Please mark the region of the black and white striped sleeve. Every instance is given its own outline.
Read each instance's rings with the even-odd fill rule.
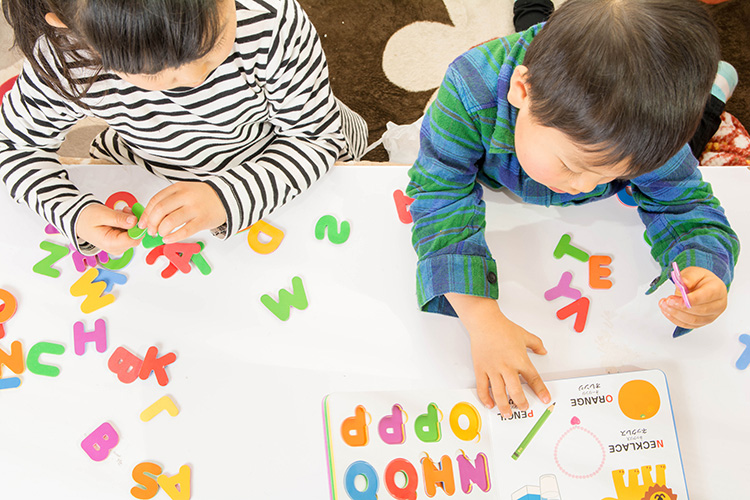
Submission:
[[[272,37],[265,64],[259,64],[259,77],[268,101],[270,123],[273,127],[273,138],[260,155],[249,161],[207,180],[220,196],[227,212],[227,236],[234,234],[259,220],[303,191],[328,171],[346,145],[341,130],[340,114],[329,84],[327,65],[319,38],[311,22],[295,0],[286,0],[278,13],[279,19]]]
[[[68,174],[58,160],[57,151],[66,133],[83,115],[63,100],[37,76],[27,61],[15,84],[4,97],[0,111],[0,176],[12,198],[17,202],[25,204],[54,226],[81,250],[86,251],[90,245],[75,237],[75,223],[80,212],[86,205],[97,202],[91,194],[81,194],[69,179]]]

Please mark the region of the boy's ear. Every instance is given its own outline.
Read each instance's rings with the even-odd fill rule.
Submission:
[[[520,65],[515,68],[511,77],[509,90],[507,96],[508,102],[513,106],[520,109],[524,106],[528,95],[527,75],[528,71],[527,67]]]
[[[48,24],[54,27],[58,28],[62,28],[64,29],[68,27],[61,21],[57,15],[51,12],[50,12],[45,15],[45,19]]]

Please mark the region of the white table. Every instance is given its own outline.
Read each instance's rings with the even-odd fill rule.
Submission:
[[[42,362],[61,367],[57,378],[22,372],[20,388],[0,390],[0,496],[4,498],[129,499],[135,464],[152,460],[173,476],[185,463],[192,468],[192,499],[248,498],[325,499],[330,495],[321,402],[326,394],[339,391],[399,390],[474,387],[468,337],[458,320],[417,311],[414,288],[415,256],[410,243],[410,227],[398,221],[392,194],[407,185],[406,166],[338,166],[306,193],[266,219],[286,233],[278,250],[265,256],[252,251],[243,234],[221,243],[204,233],[205,256],[214,270],[206,277],[194,271],[162,279],[163,258],[151,267],[144,262],[147,251],[140,246],[125,272],[129,283],[114,288],[115,303],[86,315],[68,289],[80,277],[69,256],[55,264],[63,273],[55,279],[32,272],[32,266],[48,254],[38,248],[42,240],[62,242],[60,235],[45,235],[43,222],[33,213],[0,195],[0,287],[15,295],[19,310],[6,324],[0,347],[9,353],[11,341],[21,340],[25,351],[41,340],[65,345],[63,356],[43,355]],[[740,258],[726,313],[713,324],[679,339],[671,338],[672,326],[659,312],[656,301],[674,289],[667,284],[651,297],[643,294],[659,270],[642,238],[644,228],[635,211],[612,199],[584,207],[546,208],[523,204],[502,192],[488,192],[488,240],[500,269],[501,307],[511,318],[542,338],[550,354],[533,360],[547,379],[641,368],[659,368],[667,374],[689,489],[693,498],[744,498],[747,494],[750,400],[750,370],[740,371],[734,365],[744,348],[737,337],[749,331],[750,270],[746,255]],[[142,171],[120,166],[81,166],[70,169],[75,180],[104,200],[112,191],[129,190],[143,203],[165,184]],[[150,346],[157,346],[161,355],[174,351],[178,359],[167,367],[170,383],[162,388],[153,377],[124,385],[107,367],[108,358],[119,345],[143,357]],[[750,240],[746,193],[750,172],[739,168],[706,168],[703,173],[710,180],[742,242]],[[574,272],[573,284],[592,300],[585,332],[574,332],[572,317],[560,322],[555,315],[565,299],[548,302],[542,296],[567,271]],[[553,259],[553,248],[564,233],[572,234],[574,244],[590,253],[611,255],[614,286],[608,290],[590,290],[587,265],[569,258]],[[282,322],[260,303],[261,294],[277,295],[296,275],[302,278],[310,306]],[[103,422],[110,422],[121,439],[105,461],[95,462],[83,452],[80,442]],[[100,354],[89,344],[83,357],[73,353],[73,324],[82,320],[90,331],[98,318],[106,319],[108,348]],[[316,220],[328,214],[351,223],[351,237],[340,246],[314,237]],[[145,423],[139,413],[166,394],[181,408],[176,418],[163,412]],[[17,376],[5,366],[2,377]],[[155,498],[169,498],[163,490]]]

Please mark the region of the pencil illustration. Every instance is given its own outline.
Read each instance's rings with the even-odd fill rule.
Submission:
[[[547,419],[551,414],[554,408],[556,403],[554,403],[548,407],[520,444],[512,455],[512,460],[517,460],[541,427]]]

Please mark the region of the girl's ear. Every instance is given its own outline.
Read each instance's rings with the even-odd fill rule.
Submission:
[[[526,79],[528,71],[527,67],[520,65],[515,68],[511,77],[509,90],[507,95],[507,99],[510,104],[519,109],[524,106],[529,94]]]
[[[64,29],[68,27],[61,21],[57,15],[51,12],[50,12],[45,15],[45,19],[48,24],[54,27],[58,28],[62,28]]]

